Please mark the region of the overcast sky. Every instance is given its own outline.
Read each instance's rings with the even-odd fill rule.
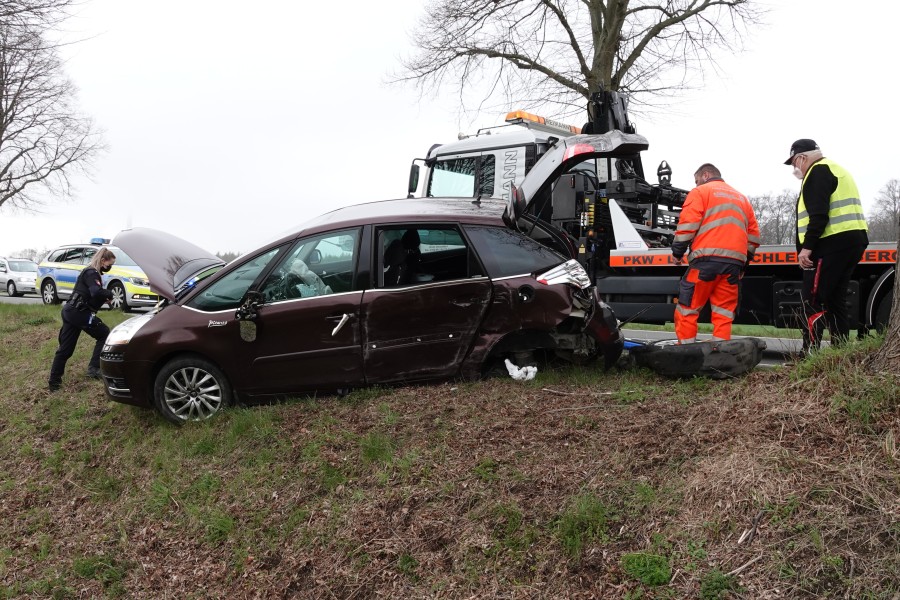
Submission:
[[[506,110],[460,118],[452,92],[422,99],[414,88],[384,85],[385,76],[409,50],[409,35],[423,9],[424,0],[305,2],[275,0],[253,4],[228,0],[88,0],[67,26],[71,37],[85,40],[66,49],[67,73],[79,89],[80,106],[105,132],[110,151],[97,161],[93,180],[80,179],[75,202],[52,201],[37,215],[0,208],[0,253],[86,241],[95,236],[111,237],[129,225],[164,229],[214,252],[245,252],[289,227],[335,207],[405,195],[410,159],[423,156],[432,143],[453,141],[459,132],[502,123]],[[720,57],[721,75],[708,74],[703,89],[689,93],[670,110],[632,119],[651,145],[643,160],[650,179],[663,158],[674,168],[673,184],[690,189],[693,171],[703,162],[715,162],[728,182],[750,196],[799,186],[784,164],[792,141],[803,136],[816,139],[827,156],[845,166],[855,177],[867,210],[887,180],[900,177],[895,148],[900,129],[896,115],[896,22],[900,21],[900,3],[869,0],[788,0],[770,3],[769,26],[753,30],[742,55]]]

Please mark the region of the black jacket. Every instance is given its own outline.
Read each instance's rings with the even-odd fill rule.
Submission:
[[[74,286],[72,300],[76,305],[79,304],[79,299],[87,304],[90,310],[94,311],[99,310],[106,301],[112,298],[112,292],[103,288],[101,276],[97,270],[91,267],[86,267],[79,275]]]

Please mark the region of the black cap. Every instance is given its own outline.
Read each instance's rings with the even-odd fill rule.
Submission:
[[[819,149],[819,147],[815,141],[811,139],[797,139],[792,145],[790,151],[790,157],[783,163],[786,165],[790,165],[793,158],[797,154]]]

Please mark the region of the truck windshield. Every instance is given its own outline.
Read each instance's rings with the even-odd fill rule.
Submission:
[[[426,195],[430,197],[476,197],[475,185],[477,179],[480,183],[478,193],[483,196],[492,196],[494,191],[495,159],[494,155],[484,155],[437,161],[432,168]]]

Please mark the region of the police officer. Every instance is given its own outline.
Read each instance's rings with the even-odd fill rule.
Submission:
[[[850,278],[868,243],[867,228],[857,187],[849,172],[824,156],[816,142],[811,139],[799,139],[792,144],[789,157],[783,164],[792,166],[794,175],[802,181],[797,207],[797,234],[796,241],[799,265],[803,270],[803,284],[801,288],[804,316],[802,323],[804,355],[812,348],[818,349],[825,326],[830,330],[832,345],[840,345],[849,339],[849,315],[846,303]]]
[[[92,356],[90,360],[87,375],[92,378],[100,378],[99,360],[101,352],[110,330],[95,314],[105,303],[109,303],[113,293],[103,288],[101,274],[109,271],[116,259],[115,254],[104,246],[97,251],[86,268],[82,270],[76,281],[72,295],[63,307],[61,315],[63,323],[58,336],[59,346],[55,354],[48,381],[48,387],[51,392],[60,388],[67,360],[72,356],[81,331],[85,331],[96,340]]]
[[[760,233],[753,209],[747,198],[724,181],[718,168],[709,163],[700,166],[694,175],[696,187],[688,194],[681,211],[672,249],[673,256],[679,263],[688,251],[689,266],[680,283],[678,301],[675,312],[675,330],[680,344],[694,343],[696,339],[698,316],[709,300],[713,327],[713,340],[730,340],[733,320],[739,303],[739,284],[745,267],[752,259],[760,241]]]

